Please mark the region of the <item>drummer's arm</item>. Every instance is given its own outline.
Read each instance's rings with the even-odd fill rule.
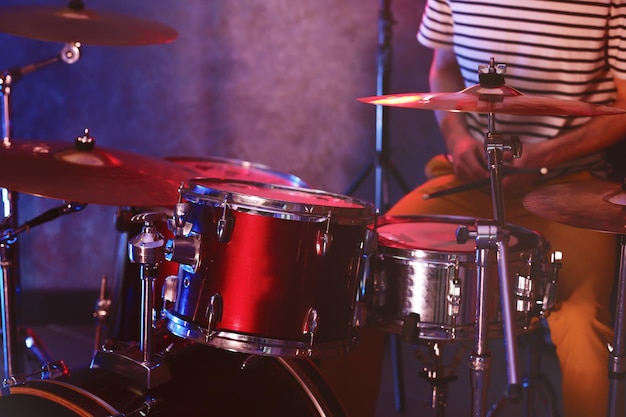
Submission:
[[[562,164],[597,152],[617,142],[626,137],[626,114],[622,115],[615,115],[595,116],[587,123],[579,128],[560,135],[550,140],[532,144],[524,143],[522,151],[522,157],[514,161],[514,166],[537,167],[556,167]],[[626,109],[626,79],[615,79],[617,90],[617,97],[613,106]]]
[[[484,179],[488,177],[482,141],[477,140],[471,136],[468,130],[465,115],[456,112],[436,111],[435,114],[453,164],[455,174],[463,181],[468,182]],[[434,92],[458,92],[465,87],[463,79],[453,50],[449,49],[435,49],[429,75],[430,89]]]

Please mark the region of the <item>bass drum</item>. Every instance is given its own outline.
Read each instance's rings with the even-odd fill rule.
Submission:
[[[232,417],[261,415],[276,416],[346,416],[345,412],[311,361],[304,359],[291,359],[249,355],[231,352],[202,345],[192,345],[167,360],[173,378],[168,383],[149,391],[122,375],[124,371],[113,372],[105,369],[91,368],[77,371],[67,378],[51,380],[31,380],[4,390],[11,391],[0,397],[0,416],[23,417],[38,416],[61,417],[97,417],[182,416],[189,417],[228,416]]]

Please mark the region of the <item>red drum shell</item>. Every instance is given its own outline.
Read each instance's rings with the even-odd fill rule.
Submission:
[[[170,311],[168,328],[177,335],[221,348],[250,353],[281,356],[317,356],[346,352],[354,339],[353,325],[357,293],[363,270],[363,257],[370,226],[374,221],[374,209],[371,204],[347,197],[320,191],[247,182],[205,180],[193,180],[182,194],[191,204],[188,220],[193,223],[193,232],[201,236],[201,263],[196,273],[181,268],[179,275],[179,289],[175,305]],[[221,244],[216,235],[217,223],[225,214],[234,224],[229,242]],[[207,312],[211,298],[218,293],[223,303],[220,320],[211,329]],[[325,256],[318,254],[316,249],[320,236],[328,230],[333,239]],[[223,206],[224,199],[228,200],[226,211]],[[307,322],[315,316],[319,321]]]

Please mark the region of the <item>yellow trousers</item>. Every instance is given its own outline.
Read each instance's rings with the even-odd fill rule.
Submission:
[[[523,207],[522,199],[532,188],[520,190],[505,190],[505,220],[510,223],[537,231],[550,242],[552,249],[563,252],[563,266],[560,272],[557,290],[557,304],[548,317],[549,330],[559,359],[562,375],[563,408],[565,417],[595,417],[606,415],[608,395],[608,352],[607,343],[612,343],[611,315],[609,309],[610,296],[616,269],[617,239],[616,235],[563,225],[532,214]],[[489,188],[481,188],[426,200],[423,195],[450,188],[461,184],[452,173],[452,167],[445,157],[437,156],[427,164],[426,171],[431,179],[408,194],[388,211],[386,215],[428,214],[453,215],[487,219],[494,217],[492,200]],[[549,184],[587,180],[592,177],[586,172],[579,172],[544,183]]]

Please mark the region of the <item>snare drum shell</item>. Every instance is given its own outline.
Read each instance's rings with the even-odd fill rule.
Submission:
[[[201,235],[201,262],[196,273],[180,268],[178,296],[173,309],[179,318],[211,331],[234,333],[252,337],[310,345],[339,342],[349,344],[354,338],[354,312],[358,287],[362,279],[365,241],[370,233],[370,227],[374,220],[372,208],[372,217],[344,218],[336,216],[330,207],[330,222],[325,217],[299,218],[287,210],[284,215],[268,215],[261,206],[256,210],[224,209],[216,199],[189,196],[193,201],[188,218],[194,219],[192,232]],[[213,329],[209,329],[208,310],[211,298],[217,293],[221,299],[222,307],[220,319]],[[224,215],[233,221],[228,243],[219,242],[216,231],[218,222]],[[316,249],[321,234],[329,232],[332,239],[328,251],[321,256]],[[307,189],[297,193],[309,193]]]
[[[368,321],[371,326],[390,333],[402,334],[405,318],[410,314],[419,314],[418,332],[421,340],[473,339],[475,334],[477,275],[475,243],[471,241],[464,245],[456,244],[455,228],[459,226],[473,226],[474,219],[450,216],[387,216],[379,219],[377,226],[379,233],[376,254],[366,280],[365,300],[369,315]],[[508,253],[508,271],[511,287],[515,292],[512,296],[514,306],[525,306],[515,314],[518,328],[525,329],[531,325],[530,320],[537,312],[533,301],[543,296],[544,265],[547,243],[536,233],[518,226],[507,225],[511,235]],[[490,251],[487,261],[486,272],[487,293],[486,308],[490,337],[502,336],[502,321],[497,259],[495,251]],[[530,283],[531,300],[526,299],[523,286]],[[412,234],[421,234],[417,239],[418,243],[406,240]],[[384,232],[389,225],[398,225],[391,234]],[[434,243],[427,242],[430,234],[435,239]],[[447,233],[443,241],[438,239],[443,232]]]

